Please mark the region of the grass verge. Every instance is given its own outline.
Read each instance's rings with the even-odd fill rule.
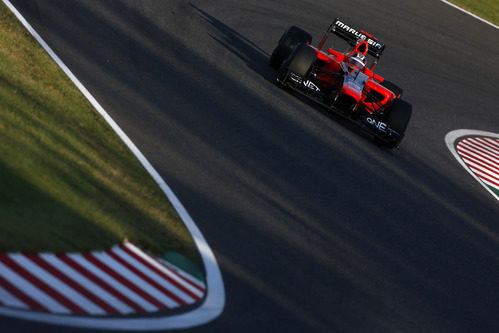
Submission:
[[[38,44],[21,25],[4,4],[0,3],[0,252],[13,251],[36,252],[44,251],[59,252],[105,249],[126,238],[143,248],[157,254],[172,251],[178,252],[195,261],[199,260],[194,244],[188,232],[163,193],[127,147]]]
[[[447,0],[450,2],[462,8],[467,10],[484,19],[496,25],[499,25],[499,0]]]

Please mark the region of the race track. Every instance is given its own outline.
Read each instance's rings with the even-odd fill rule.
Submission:
[[[499,331],[499,209],[498,202],[460,166],[445,145],[445,134],[457,129],[473,129],[499,133],[499,87],[499,31],[437,0],[323,1],[287,1],[284,5],[274,1],[36,1],[11,1],[22,13],[141,150],[175,192],[201,230],[220,263],[226,290],[226,303],[224,313],[210,324],[188,332],[357,332],[361,331],[484,332]],[[275,86],[268,58],[283,31],[293,23],[311,32],[316,43],[335,16],[378,37],[387,46],[376,72],[403,87],[405,99],[413,104],[413,118],[399,150],[383,150],[342,120],[296,98]],[[0,317],[1,326],[9,331],[54,331],[54,327]],[[61,328],[62,333],[77,330]]]

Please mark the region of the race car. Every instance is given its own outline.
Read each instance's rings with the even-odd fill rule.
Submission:
[[[336,18],[327,30],[317,46],[312,46],[312,35],[297,26],[290,26],[281,37],[270,58],[270,66],[277,70],[276,82],[283,87],[287,87],[320,104],[330,110],[347,118],[374,136],[375,140],[387,147],[392,148],[398,147],[404,135],[412,114],[412,105],[402,99],[402,89],[396,85],[373,72],[386,46],[372,35],[360,30],[355,29]],[[347,43],[347,49],[343,52],[337,51],[330,47],[323,51],[331,33],[339,37]]]

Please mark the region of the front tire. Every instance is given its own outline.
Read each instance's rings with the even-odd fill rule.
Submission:
[[[412,114],[412,105],[404,100],[399,99],[395,99],[390,107],[390,111],[387,118],[387,122],[388,126],[401,134],[403,134],[407,128],[409,122]]]
[[[290,26],[284,33],[281,37],[279,41],[277,46],[271,55],[269,62],[270,66],[275,69],[278,69],[286,58],[290,55],[296,46],[300,43],[311,43],[312,37],[309,33],[300,28],[295,26]]]
[[[298,44],[295,48],[292,53],[283,65],[283,67],[287,67],[287,70],[296,74],[304,78],[308,76],[317,58],[317,52],[306,44]]]
[[[400,143],[404,135],[409,123],[410,119],[412,115],[412,105],[404,100],[399,99],[395,99],[392,103],[390,107],[386,122],[389,127],[400,134],[400,137],[386,145],[390,148],[396,148]]]

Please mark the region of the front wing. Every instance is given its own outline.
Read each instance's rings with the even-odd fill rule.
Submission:
[[[382,142],[389,144],[395,142],[400,142],[404,135],[391,128],[386,122],[384,118],[373,113],[358,111],[349,111],[340,109],[333,105],[334,96],[321,90],[319,83],[314,81],[313,78],[305,78],[281,68],[278,73],[276,79],[277,84],[290,89],[308,100],[310,100],[326,109],[335,113],[352,122],[364,131],[369,133]]]

